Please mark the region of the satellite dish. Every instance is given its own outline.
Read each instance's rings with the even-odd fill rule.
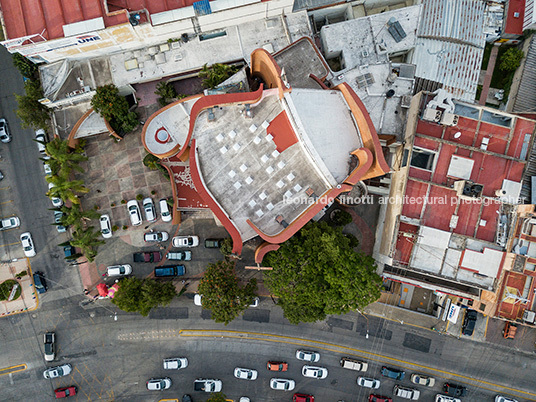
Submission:
[[[454,136],[455,139],[459,139],[461,137],[462,133],[459,131],[455,133]]]

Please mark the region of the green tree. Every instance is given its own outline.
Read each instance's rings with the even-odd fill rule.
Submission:
[[[264,274],[265,285],[278,300],[277,304],[281,306],[285,316],[291,323],[312,322],[325,319],[327,314],[343,314],[353,310],[360,310],[380,297],[381,279],[376,273],[375,263],[372,257],[353,251],[351,241],[343,235],[341,227],[331,227],[325,223],[315,223],[311,222],[281,246],[279,250],[268,253],[265,262],[274,269]]]
[[[219,85],[230,77],[237,72],[238,68],[233,65],[229,65],[217,63],[210,66],[208,66],[205,64],[199,74],[199,77],[204,78],[203,83],[203,87],[212,89]]]
[[[335,226],[344,226],[352,222],[352,218],[351,214],[343,210],[337,209],[332,212],[331,221]]]
[[[18,69],[22,76],[28,78],[37,78],[38,66],[19,53],[14,53],[12,57],[13,57],[13,62],[14,66]]]
[[[89,222],[92,219],[98,219],[100,215],[95,211],[91,209],[86,211],[82,210],[79,204],[72,204],[72,206],[68,207],[64,205],[59,208],[53,208],[51,209],[63,212],[63,215],[61,219],[61,224],[64,226],[72,226],[74,230],[79,230],[82,226],[82,222],[85,221]]]
[[[514,71],[519,67],[524,56],[524,52],[520,49],[516,48],[510,48],[501,56],[499,68],[500,70],[505,72]]]
[[[112,300],[121,310],[129,312],[137,312],[144,316],[148,315],[152,308],[168,305],[176,295],[176,291],[174,285],[170,282],[161,283],[153,279],[140,279],[132,277],[121,280],[118,290]]]
[[[246,309],[253,301],[257,288],[256,279],[252,279],[244,286],[239,285],[239,278],[236,276],[233,263],[226,261],[220,261],[209,265],[205,271],[198,287],[198,293],[203,296],[202,302],[204,308],[211,310],[212,314],[212,319],[216,322],[222,322],[226,325],[233,320]]]
[[[54,187],[50,188],[46,195],[50,197],[57,197],[65,201],[68,200],[75,204],[79,204],[80,200],[78,194],[88,193],[89,189],[85,186],[82,180],[69,180],[61,176],[55,175],[50,175],[46,177],[47,182],[54,184]]]
[[[224,257],[227,257],[232,254],[232,245],[233,247],[232,239],[228,237],[223,239],[222,242],[220,249],[220,251]]]
[[[178,94],[173,85],[170,82],[162,81],[157,84],[155,94],[159,96],[158,100],[159,106],[163,107],[171,103],[174,98],[178,97]]]
[[[51,158],[47,161],[53,173],[66,179],[69,177],[70,173],[74,170],[83,174],[84,170],[79,164],[79,163],[88,159],[86,156],[82,155],[83,150],[80,146],[74,150],[70,148],[67,141],[57,137],[45,144],[45,152]]]
[[[207,402],[226,402],[227,398],[226,395],[220,392],[219,392],[211,395],[209,399],[207,399]]]
[[[68,242],[74,247],[78,247],[89,262],[93,262],[96,255],[98,246],[106,243],[100,239],[100,231],[95,231],[94,227],[89,227],[85,229],[80,228],[72,232],[73,238]]]
[[[49,109],[38,101],[44,97],[39,80],[38,81],[27,80],[24,85],[25,89],[25,95],[20,95],[14,94],[18,103],[18,108],[16,112],[21,121],[21,126],[24,128],[31,127],[35,129],[41,128],[46,130],[50,119]]]
[[[134,130],[139,123],[137,113],[129,111],[129,106],[125,97],[121,96],[117,87],[113,83],[97,88],[96,93],[91,100],[91,104],[94,110],[107,120],[115,131],[119,133],[128,133]]]

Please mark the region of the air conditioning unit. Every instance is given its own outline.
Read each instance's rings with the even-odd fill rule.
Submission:
[[[441,118],[441,123],[442,125],[453,126],[457,125],[459,118],[459,116],[451,113],[449,112],[444,112]]]
[[[443,113],[439,110],[428,108],[424,111],[423,115],[423,119],[427,121],[438,122],[440,122],[442,114]]]

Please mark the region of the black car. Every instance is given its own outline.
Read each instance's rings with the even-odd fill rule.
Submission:
[[[186,394],[184,396],[183,394],[182,401],[183,402],[192,402],[192,399],[190,395]]]
[[[462,326],[462,334],[465,335],[469,336],[473,335],[474,330],[477,318],[477,313],[475,310],[467,309],[466,313],[465,314]]]
[[[443,386],[443,392],[450,396],[457,397],[462,397],[466,395],[467,391],[466,387],[464,386],[452,383],[445,383]]]
[[[41,294],[41,293],[45,293],[47,290],[47,286],[46,281],[42,272],[38,271],[33,274],[33,277],[36,291]]]
[[[223,239],[215,239],[211,238],[213,239],[206,239],[204,244],[205,248],[220,248],[222,243]]]

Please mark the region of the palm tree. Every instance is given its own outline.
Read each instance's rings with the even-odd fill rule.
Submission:
[[[92,219],[97,219],[100,215],[95,211],[91,209],[86,211],[82,210],[79,204],[74,204],[70,208],[64,205],[59,208],[51,208],[51,210],[60,211],[64,213],[61,219],[61,224],[64,226],[72,226],[74,231],[83,228],[83,221],[89,221]]]
[[[84,172],[83,168],[79,166],[79,163],[88,159],[86,156],[82,155],[83,150],[80,145],[75,149],[70,148],[67,141],[62,140],[58,138],[55,138],[46,144],[46,154],[50,157],[49,164],[54,173],[56,170],[60,176],[67,178],[72,170],[75,170],[79,172]]]
[[[204,78],[203,83],[204,87],[212,89],[223,82],[237,71],[237,67],[233,65],[228,65],[219,63],[215,63],[209,67],[205,64],[202,69],[199,73],[199,77]]]
[[[77,194],[81,194],[88,193],[89,189],[84,186],[84,182],[81,180],[74,180],[70,181],[62,176],[58,175],[50,175],[46,177],[46,181],[55,185],[45,194],[50,197],[57,197],[65,201],[70,200],[74,204],[79,204],[80,202]]]
[[[100,232],[96,230],[91,226],[86,229],[80,228],[72,232],[73,238],[69,243],[74,247],[78,247],[89,262],[92,262],[97,254],[97,250],[98,246],[104,244],[105,242],[97,237],[100,237]]]

